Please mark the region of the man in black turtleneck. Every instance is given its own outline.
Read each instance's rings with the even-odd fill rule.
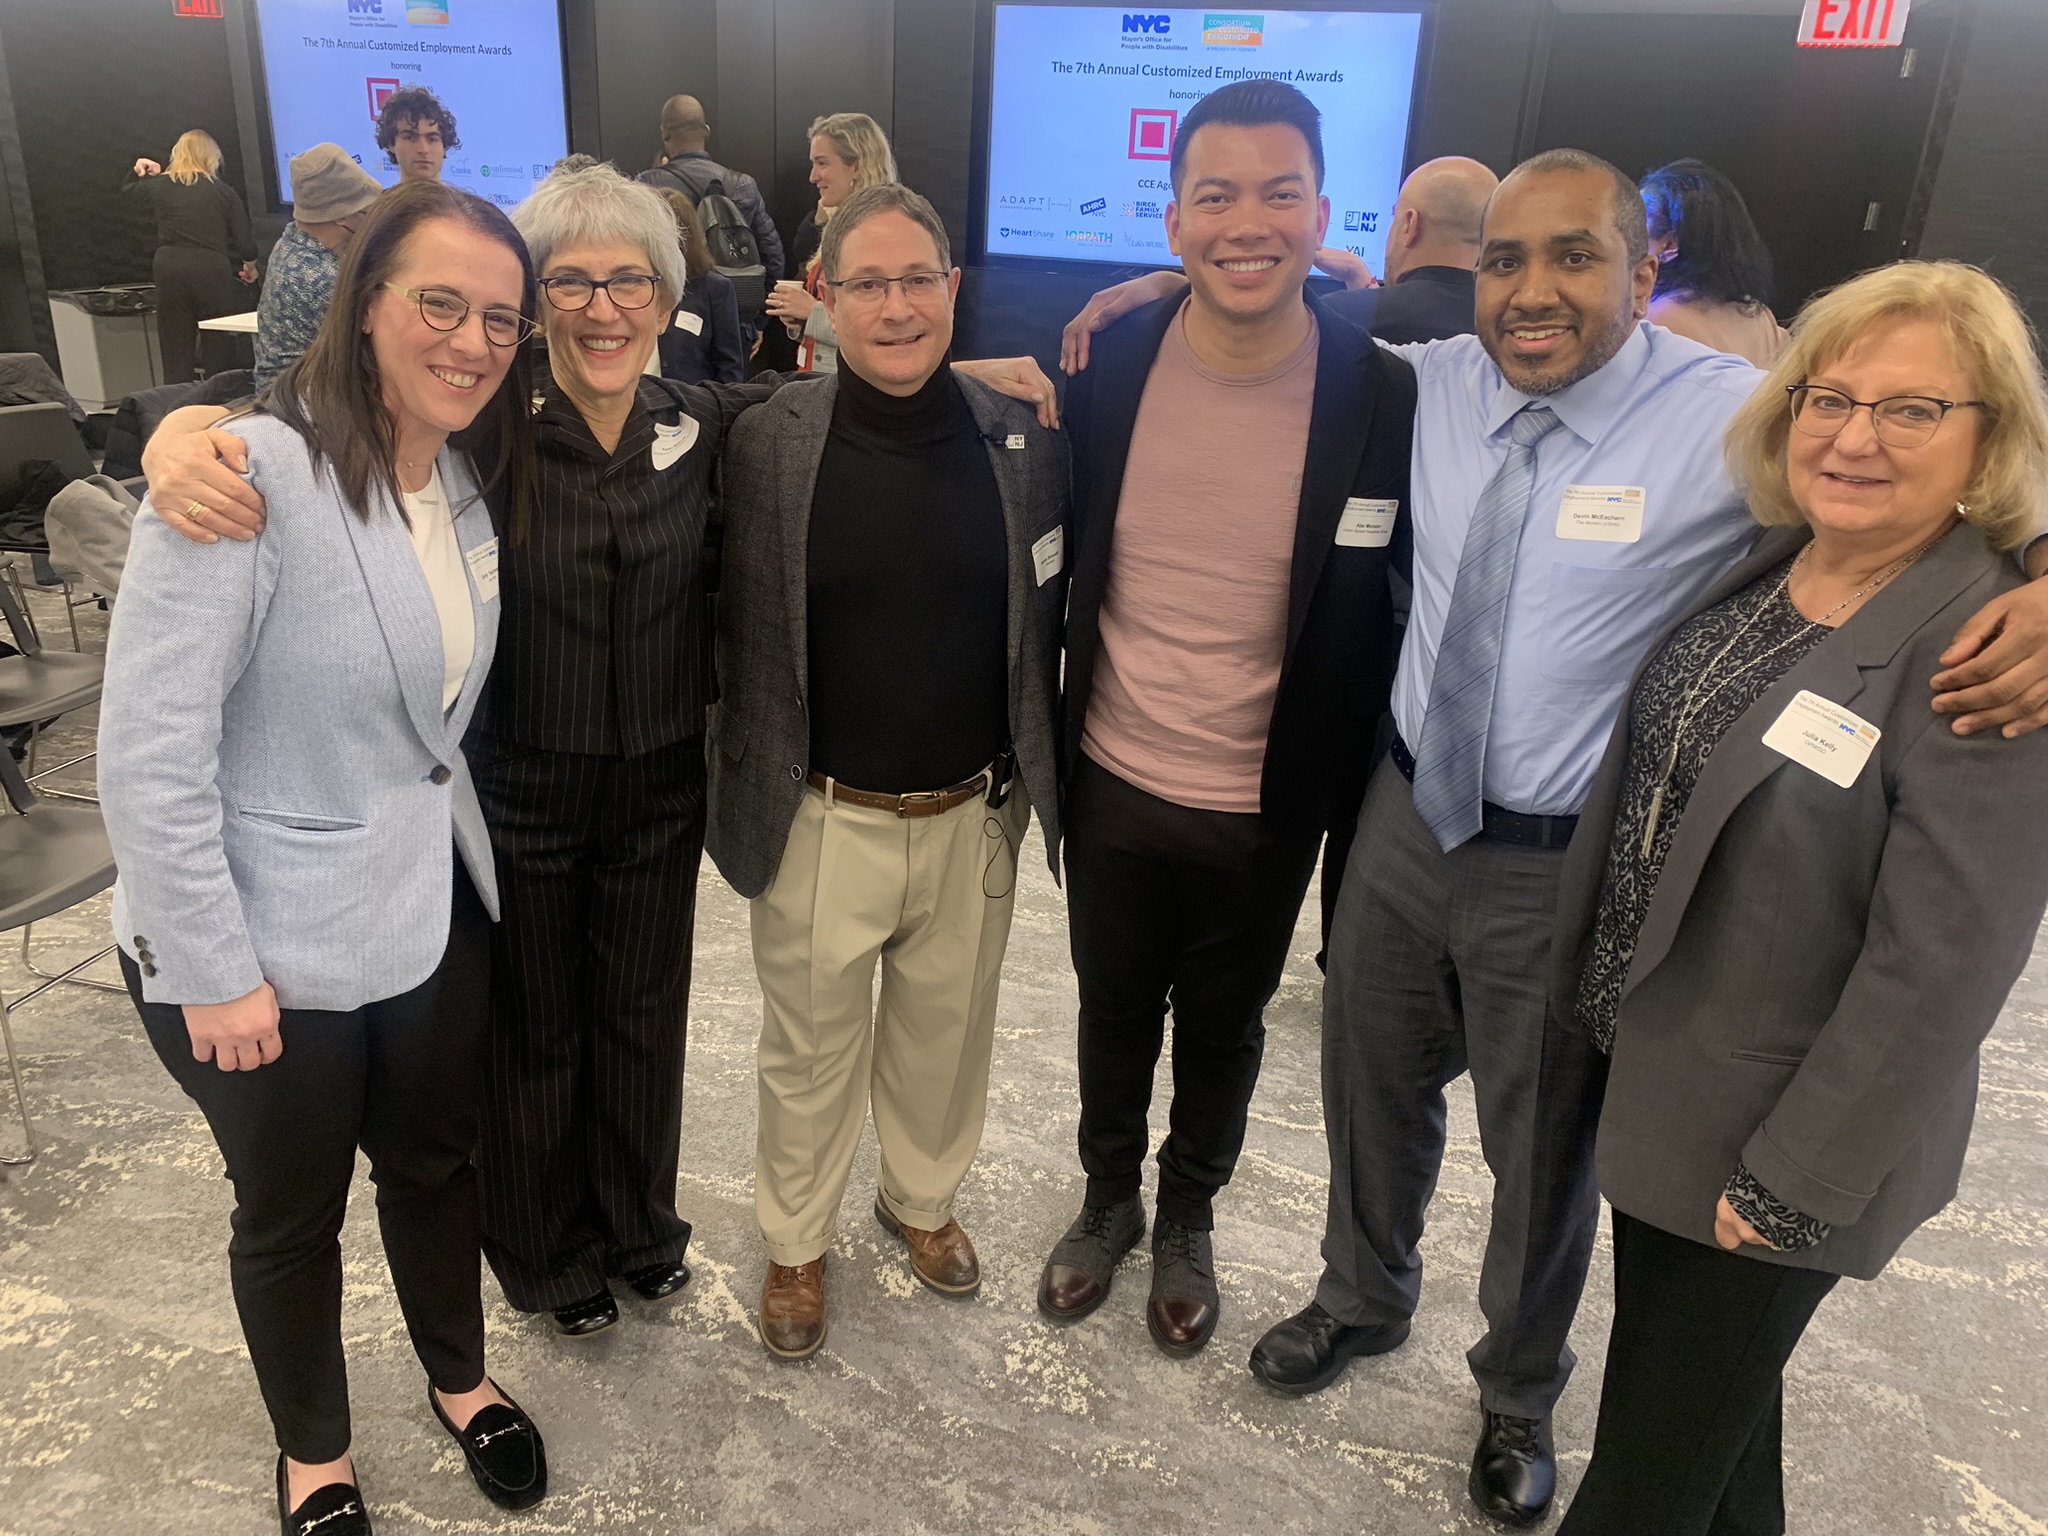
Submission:
[[[752,939],[765,1004],[758,1068],[757,1212],[770,1256],[759,1320],[765,1346],[790,1359],[814,1354],[826,1335],[823,1264],[870,1102],[880,1151],[875,1217],[906,1243],[912,1272],[935,1291],[967,1295],[979,1286],[978,1256],[951,1210],[982,1133],[999,976],[1028,809],[1037,808],[1056,877],[1059,837],[1055,737],[1069,473],[1065,443],[1022,406],[945,366],[958,281],[942,224],[925,199],[894,183],[858,192],[837,210],[820,247],[826,298],[842,348],[836,377],[790,385],[736,428],[724,460],[728,516],[718,617],[719,700],[711,727],[709,853],[752,907]]]

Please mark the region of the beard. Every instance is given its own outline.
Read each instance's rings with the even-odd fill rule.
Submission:
[[[1592,375],[1612,360],[1637,326],[1632,312],[1625,310],[1604,316],[1578,315],[1582,345],[1578,357],[1566,366],[1533,369],[1505,355],[1497,331],[1482,338],[1485,349],[1515,389],[1534,398],[1552,395]],[[1502,318],[1500,330],[1511,324],[1542,323],[1557,317],[1526,317]]]

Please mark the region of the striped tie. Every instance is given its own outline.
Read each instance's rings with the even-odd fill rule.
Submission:
[[[1526,406],[1510,423],[1511,448],[1480,496],[1470,524],[1436,660],[1415,765],[1412,793],[1416,810],[1446,853],[1478,834],[1482,827],[1483,769],[1505,613],[1519,541],[1535,479],[1536,444],[1561,423],[1547,406]]]

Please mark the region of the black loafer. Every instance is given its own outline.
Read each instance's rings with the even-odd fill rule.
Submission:
[[[1308,1395],[1333,1383],[1355,1356],[1387,1353],[1407,1341],[1411,1325],[1407,1320],[1381,1325],[1345,1325],[1313,1301],[1306,1309],[1269,1329],[1253,1350],[1248,1363],[1250,1371],[1266,1386],[1289,1395]]]
[[[561,1335],[571,1338],[588,1338],[617,1324],[620,1315],[616,1300],[607,1288],[590,1297],[555,1310],[553,1316],[555,1327]]]
[[[1546,1515],[1555,1491],[1556,1465],[1549,1420],[1518,1417],[1486,1411],[1481,1436],[1475,1450],[1467,1487],[1474,1504],[1490,1518],[1513,1527],[1536,1524]]]
[[[276,1468],[276,1487],[281,1536],[372,1536],[372,1527],[359,1490],[355,1485],[347,1483],[328,1484],[314,1491],[294,1510],[288,1509],[288,1487],[285,1456],[280,1452]]]
[[[475,1483],[494,1504],[509,1510],[525,1509],[539,1502],[547,1493],[547,1467],[543,1440],[532,1420],[499,1388],[506,1403],[486,1406],[473,1415],[466,1427],[458,1428],[447,1415],[430,1384],[429,1402],[438,1420],[461,1447]],[[330,1536],[324,1529],[316,1536]]]
[[[665,1301],[673,1297],[687,1285],[692,1277],[692,1269],[686,1261],[679,1260],[663,1262],[627,1272],[622,1276],[637,1295],[649,1302]]]

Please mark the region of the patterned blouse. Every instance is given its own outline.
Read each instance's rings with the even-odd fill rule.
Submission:
[[[1690,620],[1674,633],[1645,669],[1630,709],[1631,748],[1625,768],[1590,953],[1581,979],[1577,1013],[1601,1051],[1612,1052],[1620,999],[1641,929],[1689,798],[1715,745],[1771,686],[1831,632],[1801,615],[1786,593],[1787,567],[1779,567]],[[1781,1252],[1811,1247],[1827,1236],[1827,1224],[1782,1204],[1740,1165],[1724,1190],[1737,1213]],[[1672,764],[1654,832],[1644,847],[1655,798],[1667,763]],[[1680,729],[1690,693],[1692,711]]]
[[[309,348],[322,323],[337,285],[339,258],[295,224],[288,225],[272,249],[259,308],[253,389],[259,392]]]

